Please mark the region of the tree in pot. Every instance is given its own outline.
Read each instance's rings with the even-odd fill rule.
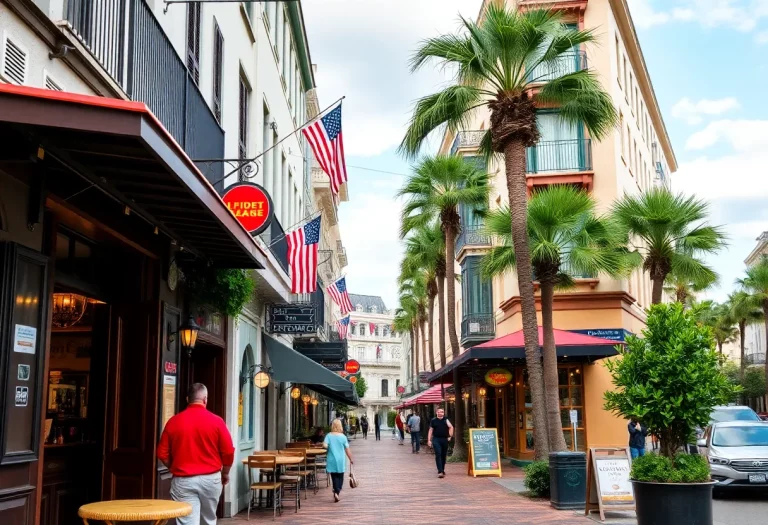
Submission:
[[[624,418],[637,420],[660,440],[660,455],[648,454],[633,461],[631,476],[634,487],[639,525],[660,525],[685,523],[689,525],[712,525],[712,486],[705,457],[680,452],[693,437],[695,426],[707,426],[713,406],[729,403],[737,390],[722,371],[711,329],[698,322],[692,312],[686,311],[681,303],[652,305],[643,337],[629,336],[619,358],[609,360],[605,364],[611,374],[615,390],[605,393],[605,408]]]

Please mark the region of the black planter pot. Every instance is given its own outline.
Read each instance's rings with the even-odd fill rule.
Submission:
[[[688,484],[658,483],[632,481],[633,485],[636,504],[636,512],[639,525],[713,525],[712,492],[714,483],[692,483]]]

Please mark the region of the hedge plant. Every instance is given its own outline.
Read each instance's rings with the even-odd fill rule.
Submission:
[[[524,480],[524,484],[531,496],[538,497],[550,497],[550,478],[549,463],[546,461],[535,461],[525,466],[523,469],[525,475]]]

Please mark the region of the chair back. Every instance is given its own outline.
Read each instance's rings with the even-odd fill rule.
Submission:
[[[286,449],[305,449],[310,447],[310,442],[308,441],[301,441],[297,442],[294,442],[286,443]]]
[[[306,449],[286,449],[280,451],[280,454],[284,456],[298,457],[302,459],[301,463],[297,465],[300,469],[306,469],[307,460]]]
[[[257,469],[276,470],[276,455],[270,455],[264,454],[262,455],[252,455],[248,457],[248,469]]]

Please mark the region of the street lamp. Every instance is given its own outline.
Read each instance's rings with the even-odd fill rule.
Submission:
[[[468,392],[464,392],[462,395],[463,399],[467,400],[468,398],[469,400],[470,394]]]
[[[319,404],[319,400],[317,398],[313,398],[311,401],[311,403],[313,406],[317,406]]]

